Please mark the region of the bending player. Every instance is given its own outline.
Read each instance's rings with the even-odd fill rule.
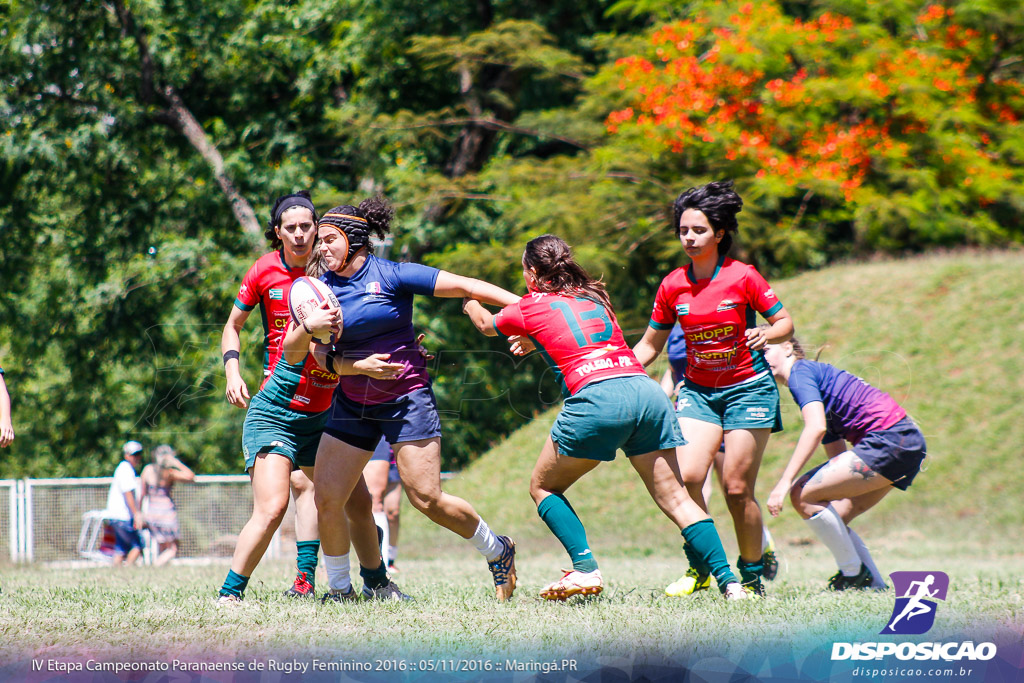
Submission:
[[[669,402],[654,381],[649,378],[625,342],[604,287],[575,262],[569,246],[557,236],[544,235],[528,242],[523,257],[523,276],[531,294],[493,316],[478,301],[466,301],[463,308],[479,331],[486,335],[528,335],[544,351],[562,383],[565,402],[535,465],[529,488],[539,514],[569,554],[574,568],[542,590],[542,598],[562,601],[574,595],[594,595],[603,591],[603,578],[581,522],[564,494],[571,485],[603,461],[611,461],[621,447],[660,509],[677,525],[686,541],[710,569],[727,600],[747,597],[732,572],[712,520],[688,495],[679,478],[675,448],[685,443]]]
[[[839,569],[827,584],[831,590],[887,587],[865,544],[849,526],[852,520],[877,504],[894,488],[906,490],[914,480],[926,455],[926,444],[923,435],[901,406],[887,394],[871,386],[856,376],[825,363],[807,360],[798,340],[794,339],[768,349],[765,355],[777,380],[788,387],[803,416],[804,427],[790,460],[768,499],[768,510],[774,517],[781,513],[787,494],[796,510],[833,554]],[[820,443],[830,460],[796,479]],[[854,447],[847,449],[847,439]]]

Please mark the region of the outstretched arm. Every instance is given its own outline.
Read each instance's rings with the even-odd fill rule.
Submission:
[[[490,283],[478,279],[461,276],[441,270],[436,280],[433,295],[442,298],[466,298],[473,299],[496,306],[504,307],[519,301],[519,296]]]
[[[649,325],[642,339],[634,346],[633,350],[634,354],[643,366],[646,367],[656,359],[663,349],[670,334],[670,330],[657,330]]]
[[[478,331],[487,336],[492,337],[497,336],[498,333],[493,324],[494,315],[474,299],[465,299],[463,303],[463,312],[466,313]]]

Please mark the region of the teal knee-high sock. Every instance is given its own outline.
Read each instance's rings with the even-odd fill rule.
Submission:
[[[571,559],[574,570],[582,572],[591,572],[597,569],[598,565],[590,549],[585,530],[578,516],[564,496],[556,493],[545,497],[538,506],[538,514],[565,548]]]
[[[315,576],[318,560],[318,555],[320,547],[320,540],[314,540],[312,541],[302,541],[296,543],[297,553],[297,571],[306,573],[306,578],[311,584],[315,584]]]
[[[740,572],[742,583],[745,585],[757,583],[762,578],[764,566],[761,558],[753,562],[747,562],[740,557],[737,559],[737,566]]]
[[[219,592],[220,595],[231,595],[241,598],[246,588],[250,577],[239,575],[230,569]]]
[[[684,540],[683,550],[691,568],[695,570],[702,576],[707,576],[711,574],[711,569],[706,562],[702,554],[688,541],[684,530],[683,534]]]
[[[682,533],[687,545],[691,546],[695,555],[699,556],[708,569],[710,574],[714,575],[720,590],[724,590],[726,585],[737,580],[730,568],[722,543],[712,519],[707,518],[682,529]]]

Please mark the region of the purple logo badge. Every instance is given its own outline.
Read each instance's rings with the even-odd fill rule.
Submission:
[[[880,633],[885,634],[917,635],[926,633],[933,626],[938,600],[945,600],[949,585],[949,576],[940,571],[898,571],[890,574],[896,597],[894,608],[887,624]]]

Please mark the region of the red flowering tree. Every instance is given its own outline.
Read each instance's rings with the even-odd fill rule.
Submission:
[[[1010,26],[990,30],[965,6],[928,5],[902,23],[872,21],[827,11],[806,20],[786,16],[776,1],[711,4],[688,19],[661,26],[650,35],[648,53],[619,59],[615,67],[626,105],[607,116],[606,128],[619,145],[644,145],[688,178],[737,177],[763,218],[784,231],[801,232],[820,248],[827,234],[852,233],[853,243],[863,249],[919,248],[932,244],[991,243],[1020,238],[1024,172],[1024,86],[1020,77],[1020,34],[1000,34]]]

